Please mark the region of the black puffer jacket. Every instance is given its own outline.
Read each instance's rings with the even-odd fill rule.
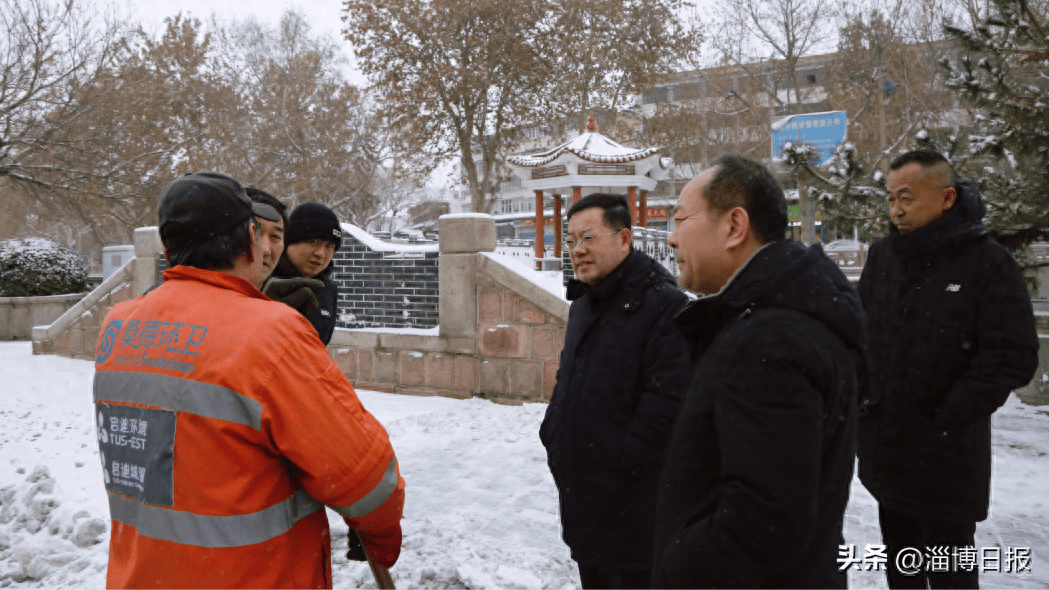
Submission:
[[[861,278],[860,293],[869,319],[870,347],[867,357],[868,384],[861,398],[859,452],[861,481],[880,503],[896,511],[929,517],[975,522],[987,517],[991,463],[990,415],[1006,401],[1010,391],[1029,382],[1037,366],[1038,343],[1031,302],[1020,269],[1007,251],[987,236],[981,221],[985,209],[975,186],[963,180],[956,185],[957,203],[936,222],[906,235],[893,228],[890,235],[872,246]]]
[[[567,295],[573,300],[556,385],[539,433],[560,495],[563,537],[576,561],[593,565],[647,568],[651,565],[652,527],[657,481],[666,441],[690,375],[687,346],[673,324],[673,317],[688,300],[667,270],[642,252],[634,250],[611,274],[592,288],[574,282]]]
[[[657,505],[653,588],[809,588],[846,587],[846,573],[838,571],[837,558],[854,465],[857,365],[865,341],[864,320],[859,297],[838,268],[820,250],[783,239],[759,250],[720,293],[691,303],[676,320],[697,355],[695,372],[668,445]]]
[[[323,281],[325,285],[323,289],[314,293],[320,304],[318,308],[308,310],[304,315],[317,331],[321,341],[326,345],[330,342],[336,325],[338,292],[337,286],[331,278],[334,268],[334,262],[330,262],[326,268],[312,278]],[[297,278],[303,276],[286,256],[282,256],[272,275],[275,278]]]

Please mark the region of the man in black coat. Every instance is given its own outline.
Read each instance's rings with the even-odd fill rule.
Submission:
[[[285,249],[270,280],[264,287],[263,292],[270,297],[287,303],[298,310],[315,327],[322,342],[326,345],[330,342],[336,325],[338,292],[337,287],[331,277],[334,269],[333,256],[340,246],[342,233],[341,227],[336,214],[322,203],[302,203],[292,211],[287,226],[285,237]]]
[[[888,583],[894,588],[978,587],[977,569],[952,566],[945,572],[903,574],[894,562],[901,547],[914,547],[924,555],[927,547],[946,547],[950,552],[974,545],[975,523],[987,518],[991,468],[990,415],[1006,401],[1010,391],[1028,383],[1037,367],[1038,343],[1031,302],[1020,269],[1005,249],[988,237],[981,221],[985,208],[974,184],[955,180],[948,161],[935,151],[913,151],[892,161],[887,181],[891,234],[871,247],[861,278],[859,290],[869,319],[870,345],[859,419],[859,465],[861,481],[878,501],[883,540],[888,548]]]
[[[657,481],[667,437],[689,378],[687,345],[673,326],[673,317],[688,301],[671,276],[658,262],[631,247],[630,214],[624,195],[591,194],[574,204],[568,211],[568,235],[566,241],[576,278],[567,288],[572,304],[556,384],[539,435],[548,452],[548,463],[559,491],[563,537],[578,565],[583,588],[646,588],[651,572],[653,515]]]
[[[858,295],[838,268],[819,249],[783,239],[787,228],[787,207],[781,187],[762,165],[736,156],[725,156],[681,191],[669,244],[677,249],[681,286],[703,296],[677,315],[678,324],[695,353],[694,373],[668,445],[657,502],[653,588],[846,588],[847,581],[837,562],[854,463],[857,366],[865,341],[863,313]]]

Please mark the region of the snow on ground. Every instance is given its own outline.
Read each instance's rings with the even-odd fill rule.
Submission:
[[[361,391],[362,403],[388,428],[407,485],[402,555],[391,572],[398,587],[457,588],[561,588],[578,586],[577,571],[559,537],[556,494],[536,432],[546,405],[502,406],[485,401],[403,396]],[[91,406],[92,363],[51,356],[32,356],[30,344],[0,341],[0,588],[43,587],[104,587],[109,536],[108,508],[102,483]],[[995,476],[991,519],[978,526],[977,547],[1032,548],[1031,573],[983,575],[983,587],[1049,588],[1049,515],[1045,490],[1049,488],[1049,417],[1012,399],[995,417]],[[846,542],[859,547],[880,542],[875,503],[856,481],[846,517]],[[334,587],[376,587],[366,564],[345,560],[345,524],[332,512]],[[862,588],[885,587],[881,572],[851,572],[850,586]]]

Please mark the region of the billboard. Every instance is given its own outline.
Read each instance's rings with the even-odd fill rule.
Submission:
[[[783,146],[789,142],[796,144],[802,143],[814,146],[818,150],[818,163],[823,164],[833,155],[835,149],[846,140],[847,114],[844,110],[794,115],[774,121],[771,127],[771,147],[773,160],[783,160]]]

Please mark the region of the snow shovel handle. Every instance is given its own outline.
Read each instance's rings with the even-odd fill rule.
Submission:
[[[390,573],[388,569],[374,562],[368,554],[368,549],[361,538],[361,545],[370,567],[379,590],[395,590],[395,586]]]

